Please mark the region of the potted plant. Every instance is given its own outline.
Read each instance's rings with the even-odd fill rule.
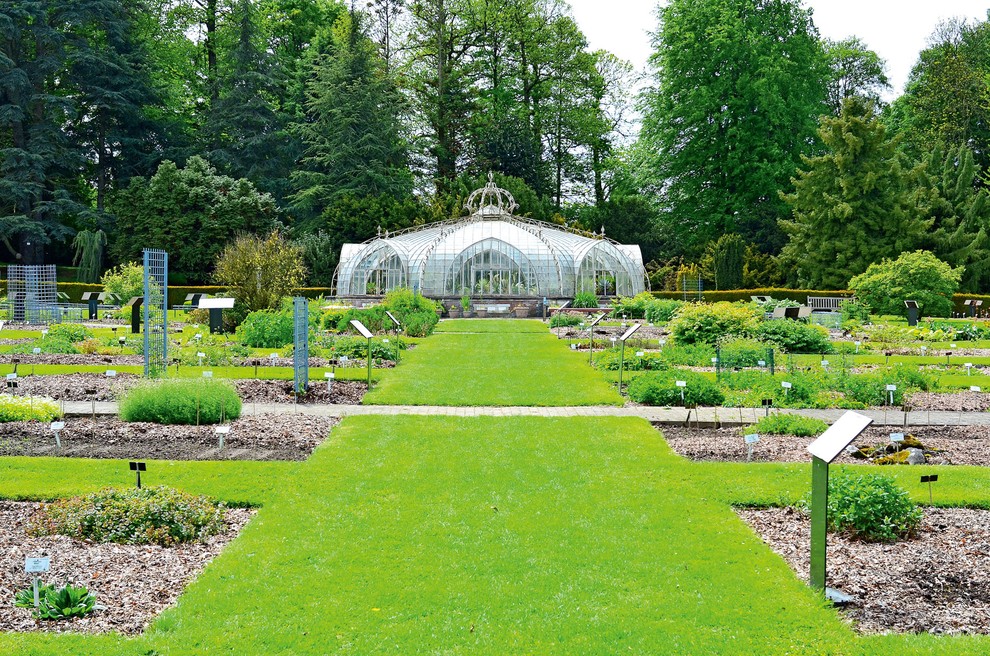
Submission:
[[[462,315],[467,318],[471,316],[471,300],[469,296],[465,294],[460,298],[460,303],[462,310]]]
[[[448,311],[448,318],[461,318],[461,305],[458,303],[453,303],[449,306]]]

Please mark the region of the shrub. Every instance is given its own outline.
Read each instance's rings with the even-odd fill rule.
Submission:
[[[747,428],[744,432],[755,432],[763,434],[793,435],[802,437],[817,436],[829,428],[827,423],[819,419],[799,415],[778,413],[761,418],[756,424]]]
[[[226,287],[231,295],[251,311],[278,308],[283,297],[289,296],[304,281],[306,273],[301,248],[290,242],[276,230],[265,236],[249,234],[240,236],[226,246],[221,254],[217,257],[214,277],[218,283]]]
[[[49,341],[65,341],[75,343],[94,337],[94,333],[85,326],[80,324],[67,323],[49,326],[47,335],[43,336],[42,342]]]
[[[425,337],[432,333],[434,328],[438,322],[438,316],[434,310],[420,311],[406,313],[400,320],[404,332],[407,336],[414,337]]]
[[[684,390],[684,403],[702,406],[718,406],[724,402],[724,395],[715,382],[700,374],[691,371],[677,370],[643,374],[633,379],[628,388],[629,396],[633,401],[647,405],[672,406],[681,404],[681,391]],[[676,386],[676,380],[683,380],[688,384],[684,389]]]
[[[0,394],[0,423],[19,421],[29,421],[50,422],[60,417],[62,413],[58,404],[52,399],[45,397],[29,397],[15,396],[8,394]]]
[[[678,343],[684,344],[701,343],[714,344],[724,337],[733,336],[747,337],[756,329],[762,315],[751,307],[737,305],[725,302],[711,304],[697,303],[688,304],[679,309],[670,323],[669,327]]]
[[[52,620],[58,620],[84,616],[93,610],[97,598],[84,586],[74,586],[68,584],[60,589],[52,585],[39,585],[39,605],[34,615],[39,619]],[[34,608],[34,591],[32,587],[19,591],[15,596],[15,606],[23,608]]]
[[[387,325],[392,326],[391,321],[386,317],[384,305],[376,305],[369,308],[355,309],[351,309],[345,312],[338,321],[337,328],[338,332],[355,332],[350,323],[351,320],[357,319],[372,332],[381,332]]]
[[[599,299],[593,292],[578,292],[575,297],[570,307],[579,308],[599,308]]]
[[[706,367],[711,366],[711,358],[715,356],[716,352],[713,346],[703,343],[696,344],[669,344],[663,347],[661,354],[664,359],[672,365]]]
[[[149,422],[163,424],[213,424],[238,418],[241,412],[241,402],[234,387],[227,382],[210,379],[166,379],[141,384],[128,391],[119,403],[119,415],[122,420],[128,422]]]
[[[666,323],[670,321],[679,309],[686,304],[682,301],[667,299],[655,299],[647,305],[644,312],[644,316],[647,321],[655,324]]]
[[[144,290],[144,271],[143,266],[133,262],[121,264],[110,269],[104,273],[101,279],[105,292],[116,295],[124,302],[135,296],[143,296]]]
[[[742,338],[731,338],[720,345],[719,350],[720,364],[724,367],[753,367],[758,366],[759,362],[767,360],[767,345],[755,340]]]
[[[922,511],[909,497],[906,491],[898,487],[892,478],[878,474],[849,474],[843,473],[830,478],[827,517],[829,528],[834,531],[845,532],[856,538],[871,542],[892,542],[911,535],[921,521]]]
[[[650,292],[643,292],[633,297],[620,297],[615,302],[610,317],[617,318],[641,319],[645,318],[646,307],[655,300]]]
[[[832,353],[828,330],[820,326],[807,324],[789,319],[775,319],[761,324],[755,331],[755,336],[762,341],[769,343],[787,352],[794,353]]]
[[[28,525],[29,536],[64,535],[79,539],[126,544],[155,544],[166,546],[203,539],[220,532],[224,529],[225,506],[203,496],[196,496],[167,487],[137,488],[120,489],[107,488],[87,495],[43,504]]]
[[[847,300],[840,303],[840,311],[843,322],[852,321],[857,321],[861,323],[868,323],[870,320],[870,315],[869,308],[857,300]]]
[[[643,357],[638,357],[627,348],[623,363],[623,367],[625,371],[664,370],[670,369],[670,364],[658,353],[644,353]],[[610,371],[618,371],[620,364],[620,350],[616,348],[611,348],[596,355],[594,363],[598,369]]]
[[[261,310],[250,313],[236,329],[237,337],[247,346],[255,348],[280,348],[294,341],[294,324],[292,314],[284,312],[271,310]]]
[[[879,263],[871,264],[865,272],[851,279],[849,285],[859,299],[875,313],[906,315],[905,300],[914,300],[918,302],[921,313],[928,316],[949,316],[953,308],[952,297],[959,285],[963,270],[962,266],[954,269],[928,251],[903,252],[896,260],[885,259]]]
[[[365,359],[367,355],[367,339],[360,337],[337,337],[329,348],[331,358],[338,358],[343,355],[350,359]],[[379,360],[395,360],[396,346],[401,350],[405,350],[407,346],[406,342],[399,337],[390,338],[390,344],[385,344],[380,340],[375,339],[371,340],[372,358]]]
[[[549,324],[551,328],[562,327],[567,327],[580,325],[584,321],[584,317],[576,313],[558,312],[552,316]]]

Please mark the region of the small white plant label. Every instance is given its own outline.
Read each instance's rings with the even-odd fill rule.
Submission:
[[[50,557],[26,557],[25,562],[25,573],[39,573],[48,572],[50,569]]]
[[[895,391],[897,390],[897,386],[892,384],[888,385],[886,385],[886,390],[889,391]]]
[[[754,444],[759,442],[760,438],[758,434],[747,434],[744,438],[746,444]]]
[[[890,436],[890,441],[896,443],[904,441],[904,433],[891,433]]]
[[[792,383],[785,381],[781,383],[782,388],[787,389],[791,389],[792,387]]]
[[[679,380],[675,382],[675,385],[678,387],[686,387],[687,384],[686,381],[681,381]]]

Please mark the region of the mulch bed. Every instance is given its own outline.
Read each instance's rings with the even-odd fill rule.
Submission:
[[[865,634],[896,632],[951,634],[963,633],[990,634],[990,512],[984,510],[927,508],[916,538],[892,544],[868,543],[829,533],[827,585],[852,596],[853,601],[841,611],[852,621],[856,630]],[[791,508],[737,509],[737,513],[776,553],[783,557],[801,579],[807,582],[809,568],[810,522],[807,516]]]
[[[28,537],[25,532],[27,522],[40,503],[0,501],[0,631],[28,631],[101,633],[115,631],[124,634],[138,634],[164,609],[174,604],[184,589],[248,522],[254,511],[243,509],[228,509],[227,528],[222,534],[208,538],[205,542],[169,547],[149,545],[96,544],[62,536]],[[60,586],[68,583],[85,585],[104,609],[95,610],[86,617],[62,621],[35,620],[31,610],[13,607],[14,593],[31,585],[32,579],[24,571],[25,557],[51,556],[51,572],[42,575],[42,581]]]
[[[870,427],[853,443],[857,446],[876,446],[889,443],[890,433],[899,432],[916,437],[931,452],[927,454],[927,464],[942,464],[990,466],[990,426],[912,426],[906,429],[891,427]],[[692,460],[742,462],[747,461],[747,451],[742,428],[698,429],[664,425],[657,425],[667,442],[675,452]],[[810,462],[811,456],[806,447],[816,438],[762,434],[753,451],[752,462]],[[842,452],[835,463],[851,464],[864,462]]]
[[[917,392],[908,395],[905,401],[911,407],[912,411],[927,410],[978,412],[990,410],[990,394],[981,392],[962,391],[951,393]],[[919,421],[924,421],[924,417],[917,417]]]
[[[36,422],[18,422],[0,423],[0,456],[54,456],[111,459],[213,460],[305,460],[327,436],[340,419],[298,414],[261,414],[243,417],[229,424],[231,428],[221,451],[215,426],[172,426],[140,422],[126,423],[114,417],[80,418],[67,418],[60,436],[62,447],[57,449],[49,425]]]
[[[37,376],[22,376],[18,378],[17,394],[22,395],[46,396],[59,401],[117,401],[126,390],[142,381],[142,377],[132,374],[118,373],[116,377],[108,377],[103,374],[80,373]],[[293,382],[288,380],[231,379],[243,403],[293,403]],[[355,381],[334,381],[329,392],[323,379],[312,379],[309,393],[295,400],[300,403],[323,404],[358,404],[367,390],[367,383]]]

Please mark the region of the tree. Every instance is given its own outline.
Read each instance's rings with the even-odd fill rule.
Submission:
[[[400,116],[402,100],[390,77],[386,75],[374,45],[363,30],[361,14],[352,12],[342,16],[334,30],[334,54],[321,59],[308,90],[307,120],[296,125],[306,147],[299,169],[293,173],[293,182],[297,190],[293,198],[294,207],[306,217],[318,217],[325,209],[344,197],[384,196],[398,201],[412,192],[412,184]]]
[[[703,262],[704,267],[715,281],[715,290],[725,290],[738,289],[742,286],[746,251],[746,244],[738,234],[729,233],[722,236],[716,241],[710,242],[707,248]]]
[[[242,232],[253,233],[266,232],[278,225],[278,211],[271,196],[259,192],[249,181],[220,175],[201,157],[191,157],[183,170],[170,161],[164,161],[151,179],[134,178],[128,187],[118,195],[111,209],[117,217],[115,237],[110,251],[118,262],[138,259],[144,248],[162,248],[170,253],[170,273],[178,274],[176,278],[200,283],[208,279],[210,266],[231,236]]]
[[[818,289],[841,289],[850,277],[863,272],[870,264],[916,247],[932,223],[925,217],[924,200],[916,189],[920,168],[910,167],[898,149],[899,138],[891,139],[867,102],[856,98],[847,98],[839,117],[824,117],[819,132],[826,152],[814,157],[803,157],[804,166],[792,180],[794,191],[782,196],[793,212],[793,219],[780,221],[790,240],[781,254],[795,271],[799,284]]]
[[[854,291],[858,299],[876,314],[887,314],[902,315],[906,313],[905,300],[913,300],[918,302],[921,313],[928,316],[949,316],[953,308],[952,295],[956,292],[963,272],[962,268],[953,268],[937,258],[929,251],[919,250],[904,253],[894,260],[887,259],[870,265],[865,272],[850,279],[848,288]]]
[[[972,152],[963,145],[943,153],[942,148],[935,148],[928,159],[923,184],[931,191],[928,211],[934,221],[928,242],[937,257],[965,270],[960,284],[962,290],[970,293],[984,290],[990,282],[990,195],[986,189],[978,186],[978,172]]]
[[[286,182],[292,167],[300,152],[297,141],[286,130],[287,118],[278,108],[281,80],[272,55],[261,45],[255,7],[252,0],[240,0],[235,8],[234,19],[239,29],[237,44],[232,54],[233,66],[219,81],[217,98],[209,111],[203,131],[213,147],[207,156],[222,172],[233,177],[250,179],[261,190],[271,193],[279,200],[288,194]]]
[[[832,113],[837,115],[841,112],[842,102],[845,98],[857,96],[880,106],[881,94],[892,88],[885,72],[885,62],[875,52],[871,50],[857,37],[851,37],[839,41],[826,40],[824,44],[825,54],[828,63],[830,74],[828,78],[828,104],[832,109]]]
[[[301,249],[287,240],[276,230],[264,237],[248,234],[242,235],[226,246],[217,258],[213,277],[218,284],[226,287],[228,291],[248,312],[266,309],[277,309],[283,298],[292,294],[304,281],[306,273]]]
[[[784,188],[802,156],[814,142],[817,116],[824,111],[826,67],[821,45],[809,11],[793,0],[673,0],[659,10],[661,21],[650,62],[654,73],[653,84],[640,98],[643,123],[638,145],[640,185],[661,199],[661,221],[674,223],[684,235],[685,248],[697,256],[706,243],[726,232],[736,232],[767,250],[775,250],[784,242],[776,221],[787,212],[777,192]]]
[[[135,296],[143,296],[144,290],[144,266],[135,262],[127,262],[107,270],[100,279],[106,293],[112,294],[126,301]]]
[[[990,167],[990,22],[972,24],[956,20],[941,24],[931,38],[931,45],[921,53],[908,81],[904,95],[896,103],[894,115],[896,128],[903,133],[916,153],[928,153],[937,146],[945,150],[964,145],[973,151],[977,165],[981,168]]]
[[[77,278],[78,282],[95,283],[100,279],[104,252],[107,242],[106,234],[101,230],[92,231],[82,230],[77,233],[72,244],[75,251],[73,263],[79,267]]]

